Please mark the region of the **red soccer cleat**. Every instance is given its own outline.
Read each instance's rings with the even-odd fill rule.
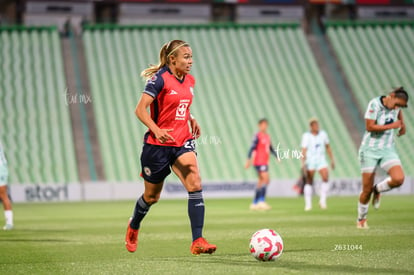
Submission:
[[[206,253],[211,254],[215,252],[217,247],[215,246],[217,245],[209,244],[207,241],[207,240],[202,237],[199,238],[192,242],[192,244],[190,248],[191,253],[195,255],[198,255],[202,253]]]
[[[132,218],[131,218],[128,223],[128,226],[125,239],[125,245],[127,250],[132,253],[136,251],[138,242],[138,234],[139,230],[132,229],[130,226],[130,221],[131,223]]]
[[[360,229],[369,229],[369,227],[367,223],[367,219],[358,219],[357,222],[357,228]]]

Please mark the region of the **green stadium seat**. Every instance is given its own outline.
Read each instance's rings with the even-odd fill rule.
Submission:
[[[1,125],[0,138],[4,145],[6,154],[9,164],[9,183],[63,183],[79,181],[77,171],[69,110],[64,97],[66,87],[59,35],[55,28],[42,27],[38,28],[5,27],[0,29],[0,57],[2,64],[0,83],[2,104],[5,107],[0,109],[0,121]]]
[[[99,137],[106,175],[108,181],[134,181],[139,179],[139,156],[145,128],[134,115],[135,106],[145,84],[138,75],[147,65],[158,61],[158,52],[162,44],[172,39],[184,39],[192,45],[194,57],[193,73],[197,81],[192,111],[201,125],[203,134],[198,141],[198,154],[204,180],[213,181],[254,180],[256,176],[253,169],[245,171],[243,167],[258,118],[267,117],[270,122],[270,132],[275,147],[280,142],[282,150],[300,150],[301,135],[308,129],[308,119],[312,116],[319,117],[322,127],[329,133],[338,168],[332,174],[333,178],[354,178],[359,176],[357,153],[355,148],[325,83],[303,33],[298,25],[238,26],[219,26],[207,26],[179,27],[129,27],[87,28],[83,36]],[[291,159],[271,164],[271,177],[289,179],[298,177],[301,160]]]

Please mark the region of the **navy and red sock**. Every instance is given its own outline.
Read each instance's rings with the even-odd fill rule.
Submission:
[[[188,214],[190,221],[192,233],[192,237],[193,241],[201,237],[202,237],[202,232],[204,224],[204,221],[205,209],[202,190],[198,191],[192,192],[188,192]]]
[[[143,219],[149,210],[150,209],[150,205],[147,204],[144,199],[142,194],[142,196],[137,200],[136,204],[132,218],[130,225],[131,228],[136,230],[140,228],[140,224]]]

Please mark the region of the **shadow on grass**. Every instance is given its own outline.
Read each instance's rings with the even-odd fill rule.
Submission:
[[[44,229],[46,228],[39,229],[35,229],[17,228],[19,229],[15,229],[11,232],[17,232],[32,233],[30,232],[37,233],[62,233],[73,232],[73,230],[63,229]]]
[[[412,271],[401,269],[393,268],[358,267],[340,264],[332,265],[316,264],[304,262],[288,260],[283,259],[283,257],[275,262],[260,262],[251,257],[246,257],[246,253],[242,253],[238,254],[231,254],[224,258],[220,255],[204,255],[189,257],[179,257],[159,258],[155,261],[159,262],[174,262],[178,261],[192,264],[196,263],[201,265],[205,264],[210,266],[212,264],[226,268],[223,266],[235,266],[249,268],[282,269],[289,270],[293,272],[318,274],[323,273],[331,274],[336,273],[342,273],[356,274],[367,273],[374,274],[372,273],[387,274],[413,274]],[[299,251],[310,251],[313,249],[305,249],[303,250],[296,250]]]
[[[333,273],[350,273],[354,274],[367,273],[374,274],[372,273],[394,274],[398,273],[399,274],[413,274],[412,271],[405,270],[396,268],[392,268],[358,267],[353,266],[338,264],[334,265],[330,265],[316,264],[294,261],[283,261],[283,260],[278,263],[278,266],[285,268],[302,272],[320,273],[323,272],[332,274]]]
[[[4,239],[0,239],[0,242],[26,242],[24,243],[31,242],[74,242],[69,240],[55,239],[37,239],[19,238],[13,238],[15,239],[10,238],[6,238]]]

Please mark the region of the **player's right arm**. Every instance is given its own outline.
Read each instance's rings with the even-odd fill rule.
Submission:
[[[166,141],[170,140],[174,141],[174,138],[168,133],[174,130],[172,129],[160,129],[157,125],[153,120],[147,110],[151,103],[153,102],[154,98],[150,95],[146,93],[143,93],[136,107],[135,112],[136,115],[140,121],[150,129],[154,134],[157,140],[158,140],[162,143],[166,142]]]
[[[258,142],[258,137],[256,134],[253,139],[253,141],[248,153],[248,158],[246,162],[245,167],[246,169],[250,167],[252,161],[252,157],[253,153],[255,150],[257,146]]]
[[[302,151],[302,159],[301,157],[302,164],[302,168],[306,167],[305,166],[307,156],[307,152],[308,142],[307,135],[305,132],[302,137],[301,145]]]
[[[402,110],[400,110],[398,114],[398,118],[401,122],[401,126],[399,131],[398,136],[402,136],[403,135],[406,133],[406,129],[403,116]]]
[[[392,123],[384,125],[378,125],[376,122],[377,117],[379,110],[379,108],[376,102],[377,101],[372,100],[369,104],[364,117],[365,119],[365,127],[368,132],[381,132],[392,129],[400,128],[402,124],[401,125],[401,120],[398,120]]]
[[[400,120],[398,120],[392,123],[384,125],[380,125],[376,124],[376,120],[369,119],[365,119],[366,129],[369,132],[382,132],[387,130],[400,128],[401,126],[402,125]]]

